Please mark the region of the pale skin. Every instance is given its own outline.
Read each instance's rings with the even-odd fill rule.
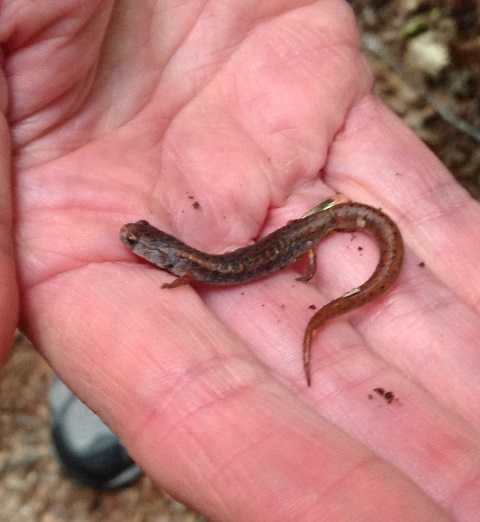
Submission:
[[[0,104],[6,116],[1,127],[0,298],[1,349],[5,359],[18,323],[63,380],[118,434],[130,454],[161,487],[215,521],[285,520],[472,520],[479,513],[480,376],[480,209],[437,160],[372,94],[372,77],[361,51],[352,13],[344,1],[222,2],[17,2],[4,2],[0,19],[4,58]],[[122,224],[143,218],[204,251],[221,252],[242,246],[299,216],[334,192],[383,209],[400,225],[406,245],[406,258],[398,282],[383,298],[331,324],[317,335],[312,350],[312,388],[306,387],[301,364],[301,339],[312,310],[366,280],[375,263],[375,246],[360,235],[330,238],[319,246],[317,275],[308,284],[296,282],[300,266],[242,287],[220,288],[199,286],[160,290],[173,277],[138,261],[117,237]],[[388,404],[372,391],[377,386],[393,391],[400,401]]]

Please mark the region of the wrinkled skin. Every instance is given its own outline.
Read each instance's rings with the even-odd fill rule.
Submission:
[[[5,359],[18,323],[63,380],[118,434],[130,454],[161,487],[215,521],[313,520],[472,520],[479,514],[480,386],[480,209],[439,162],[372,94],[372,77],[362,53],[352,12],[343,0],[244,2],[26,1],[4,1],[0,21],[4,57],[0,102],[5,116],[1,128],[0,297],[1,351]],[[398,282],[382,299],[330,324],[316,336],[312,355],[313,387],[306,387],[301,364],[301,339],[312,310],[366,280],[376,261],[375,245],[361,235],[337,235],[319,244],[317,276],[308,284],[293,281],[303,267],[294,266],[261,281],[235,288],[186,287],[160,290],[172,277],[137,260],[118,239],[120,225],[142,218],[205,251],[220,252],[242,246],[281,226],[337,191],[356,201],[380,207],[400,225],[406,245],[406,258]],[[389,404],[372,390],[377,386],[393,391],[398,400]]]

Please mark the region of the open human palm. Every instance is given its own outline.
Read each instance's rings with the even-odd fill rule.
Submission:
[[[64,381],[117,433],[132,457],[159,485],[214,520],[470,520],[479,510],[479,466],[480,284],[476,261],[480,256],[480,210],[429,152],[371,93],[372,79],[361,51],[352,15],[346,2],[335,0],[310,3],[288,2],[196,3],[72,2],[47,9],[26,1],[23,11],[7,6],[3,11],[4,79],[9,99],[2,97],[12,140],[13,248],[9,248],[8,129],[2,125],[3,194],[1,270],[6,286],[0,301],[5,355],[16,322],[16,291],[19,297],[19,324]],[[196,285],[167,290],[159,288],[173,277],[137,260],[118,238],[121,225],[142,218],[202,250],[219,253],[253,242],[337,192],[384,210],[398,223],[405,240],[406,256],[399,280],[383,298],[319,330],[312,351],[312,388],[306,387],[300,358],[303,332],[313,309],[368,279],[376,260],[375,244],[359,234],[334,236],[318,245],[318,272],[308,284],[296,282],[301,263],[252,284],[223,288]],[[372,391],[377,387],[394,392],[391,404]]]

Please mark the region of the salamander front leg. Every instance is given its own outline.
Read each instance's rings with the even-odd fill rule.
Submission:
[[[180,286],[192,283],[195,280],[190,272],[186,272],[184,275],[180,276],[175,279],[170,283],[166,283],[162,284],[161,288],[164,289],[171,289]]]

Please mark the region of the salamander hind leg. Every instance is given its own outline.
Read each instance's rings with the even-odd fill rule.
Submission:
[[[297,281],[306,282],[310,281],[314,275],[316,271],[316,252],[314,247],[308,248],[307,257],[307,271],[306,275],[302,276],[296,278]]]

